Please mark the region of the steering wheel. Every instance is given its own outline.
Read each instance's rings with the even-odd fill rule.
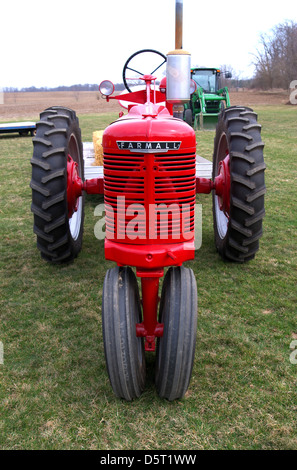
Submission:
[[[161,80],[165,74],[165,67],[163,67],[167,59],[165,55],[158,51],[151,49],[144,49],[136,52],[129,57],[124,66],[123,71],[123,81],[126,88],[130,92],[132,92],[126,80],[134,82],[134,85],[140,84],[140,77],[146,74],[139,70],[146,66],[151,70],[150,75],[157,76],[157,79]],[[159,72],[156,74],[157,70]]]

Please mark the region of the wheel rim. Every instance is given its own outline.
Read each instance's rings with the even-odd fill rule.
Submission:
[[[226,134],[222,133],[219,143],[216,162],[216,176],[215,178],[216,192],[214,204],[215,204],[215,211],[217,230],[220,238],[224,239],[227,233],[229,223],[230,205],[230,160],[228,144]]]
[[[81,179],[80,177],[81,169],[79,165],[80,160],[79,157],[80,153],[77,140],[74,134],[71,134],[69,142],[69,153],[67,159],[67,192],[68,212],[69,228],[71,235],[74,240],[78,239],[81,227],[82,211],[82,196],[80,196],[81,192]]]
[[[71,235],[74,240],[77,240],[78,237],[80,232],[81,224],[82,207],[81,200],[81,196],[78,201],[78,203],[77,210],[69,220],[69,227]]]
[[[218,233],[221,239],[224,239],[226,235],[228,228],[229,219],[228,218],[224,213],[224,212],[220,210],[219,201],[219,197],[215,195],[215,205],[216,221],[217,225]]]

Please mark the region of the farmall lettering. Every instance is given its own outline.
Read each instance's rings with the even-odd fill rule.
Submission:
[[[123,141],[117,141],[118,148],[121,150],[128,150],[132,152],[142,151],[143,153],[166,152],[170,150],[179,150],[181,142],[149,142],[143,141],[145,142]]]
[[[212,192],[215,247],[224,260],[243,263],[253,259],[258,249],[261,236],[265,194],[263,148],[257,116],[249,107],[233,106],[225,109],[220,115],[215,135],[212,178],[200,177],[196,172],[196,136],[194,130],[183,119],[183,104],[190,100],[190,55],[182,49],[181,30],[182,0],[176,0],[176,48],[165,56],[154,50],[137,51],[124,64],[123,77],[128,93],[112,96],[114,85],[109,81],[101,82],[100,91],[107,100],[116,99],[129,111],[106,128],[103,134],[103,177],[84,180],[84,163],[80,129],[75,111],[55,105],[41,113],[34,144],[32,163],[32,208],[37,245],[44,260],[55,264],[74,260],[82,248],[84,212],[84,194],[104,194],[106,230],[104,246],[106,259],[114,262],[115,266],[107,271],[103,285],[102,304],[103,339],[107,369],[111,385],[116,396],[129,400],[139,397],[145,388],[145,352],[156,351],[155,382],[159,396],[169,400],[182,399],[188,388],[194,362],[197,325],[197,288],[194,273],[185,263],[195,258],[195,210],[196,194]],[[154,61],[148,74],[139,73],[133,61],[142,57],[146,67]],[[130,79],[143,82],[143,90],[131,91],[128,83]],[[164,275],[163,285],[159,293],[159,281]],[[162,74],[163,65],[166,70],[166,79]],[[139,213],[135,220],[135,209]]]

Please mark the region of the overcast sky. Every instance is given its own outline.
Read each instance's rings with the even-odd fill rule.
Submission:
[[[104,78],[120,83],[123,65],[128,57],[135,51],[145,48],[157,49],[165,54],[175,48],[175,0],[121,0],[15,0],[10,2],[2,0],[0,8],[0,87],[49,87],[82,83],[100,83]],[[183,15],[183,48],[192,54],[192,65],[219,67],[224,64],[230,65],[243,78],[253,76],[252,54],[258,46],[260,33],[268,33],[275,25],[287,20],[297,21],[297,13],[296,4],[290,0],[275,2],[264,0],[250,0],[243,2],[236,0],[216,1],[184,0]]]

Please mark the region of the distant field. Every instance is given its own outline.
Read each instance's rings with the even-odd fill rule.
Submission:
[[[108,103],[101,96],[99,92],[82,92],[70,91],[68,92],[44,92],[8,93],[4,95],[4,104],[0,106],[0,120],[3,121],[10,119],[32,118],[37,119],[41,111],[50,106],[57,105],[61,105],[69,107],[77,111],[78,114],[89,114],[111,112],[118,112],[124,109],[119,106],[118,101],[112,100]],[[235,105],[239,104],[248,106],[263,105],[281,105],[286,103],[290,100],[287,92],[280,90],[276,90],[271,92],[247,91],[231,91],[230,96],[231,100],[231,104]]]
[[[52,266],[42,260],[36,246],[36,238],[32,231],[31,194],[30,190],[32,143],[31,138],[8,135],[0,136],[1,201],[0,222],[1,235],[0,284],[0,341],[3,345],[4,363],[0,365],[0,449],[192,450],[207,449],[297,449],[297,372],[296,355],[289,345],[297,345],[296,303],[297,239],[296,205],[297,144],[296,135],[297,107],[270,103],[276,96],[262,95],[269,98],[269,106],[259,102],[254,106],[259,115],[265,148],[267,194],[263,236],[259,252],[254,260],[242,266],[223,262],[215,251],[210,196],[202,195],[197,199],[203,206],[202,248],[197,251],[195,260],[187,264],[196,274],[198,293],[198,329],[196,353],[191,383],[185,398],[172,403],[159,399],[154,384],[154,355],[147,355],[147,379],[145,391],[140,399],[127,403],[114,397],[109,383],[105,363],[102,339],[101,314],[102,287],[106,270],[114,264],[105,260],[103,242],[94,237],[94,227],[99,218],[94,215],[95,206],[103,201],[101,196],[87,196],[83,250],[71,265]],[[0,107],[0,117],[37,117],[40,110],[54,103],[44,96],[33,105],[12,103]],[[105,127],[116,115],[117,110],[107,107],[109,114],[89,114],[79,111],[83,140],[90,141],[94,130]],[[199,154],[211,159],[214,133],[199,131],[197,135]],[[240,104],[250,104],[258,95],[243,94],[245,100]],[[79,110],[80,99],[63,103]],[[100,106],[95,94],[89,100]],[[5,116],[2,111],[6,106],[10,108]]]
[[[56,105],[60,105],[68,107],[77,111],[78,114],[92,114],[97,113],[112,112],[116,110],[121,109],[117,101],[111,100],[108,104],[101,96],[99,92],[80,92],[71,91],[67,92],[44,92],[8,93],[4,95],[4,104],[0,106],[0,119],[4,120],[16,118],[38,117],[41,111],[48,107]]]

